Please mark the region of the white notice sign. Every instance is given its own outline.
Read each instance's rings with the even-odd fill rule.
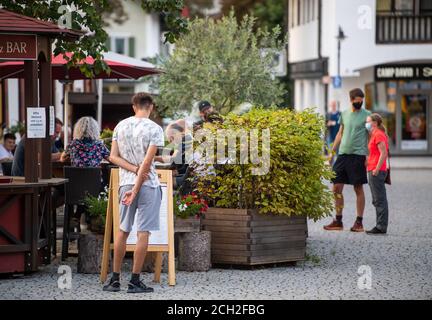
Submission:
[[[162,193],[162,198],[160,210],[160,226],[159,230],[155,231],[150,231],[149,245],[168,245],[168,207],[167,188],[166,184],[161,183]],[[132,229],[127,240],[127,244],[136,244],[137,240],[137,234],[136,223],[134,222]]]
[[[49,109],[49,135],[52,136],[55,134],[55,111],[54,106],[50,106]]]
[[[27,137],[30,138],[45,138],[46,136],[46,119],[45,108],[40,108],[30,107],[28,108],[27,109]]]

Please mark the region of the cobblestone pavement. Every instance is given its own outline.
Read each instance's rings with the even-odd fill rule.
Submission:
[[[154,294],[136,295],[127,294],[124,289],[121,293],[103,293],[97,275],[76,274],[76,259],[70,258],[68,262],[74,272],[71,290],[60,290],[57,285],[57,262],[31,275],[15,279],[0,279],[0,299],[182,299],[428,299],[432,297],[432,170],[394,170],[392,174],[393,186],[388,188],[390,207],[390,223],[388,236],[369,236],[365,234],[355,234],[347,231],[355,219],[354,194],[351,187],[345,190],[346,203],[345,222],[345,232],[324,232],[321,227],[330,220],[324,219],[315,223],[309,220],[309,237],[307,243],[308,260],[295,266],[289,266],[270,268],[261,268],[253,270],[213,269],[208,272],[197,273],[177,272],[177,286],[168,287],[166,274],[162,275],[162,285],[154,285],[155,290]],[[358,289],[359,268],[362,264],[371,267],[372,281],[372,289]],[[366,228],[372,227],[375,219],[368,186],[366,190],[367,204],[364,223]],[[152,280],[152,274],[144,274],[146,283]],[[122,285],[126,288],[126,280]]]

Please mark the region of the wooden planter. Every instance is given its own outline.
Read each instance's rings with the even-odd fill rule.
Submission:
[[[303,261],[305,257],[307,226],[306,218],[297,216],[293,217],[274,215],[263,215],[258,213],[257,210],[237,209],[209,208],[202,220],[202,224],[203,230],[211,231],[211,255],[213,264],[257,265],[262,264]]]
[[[174,221],[174,232],[176,233],[191,232],[199,232],[201,228],[201,219],[197,219],[196,217],[189,217],[185,219],[175,216]]]

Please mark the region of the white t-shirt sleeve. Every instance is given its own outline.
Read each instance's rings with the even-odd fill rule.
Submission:
[[[112,141],[117,141],[118,139],[118,125],[114,128],[113,132]]]
[[[3,146],[4,145],[0,145],[0,160],[7,158],[11,157],[10,156],[10,155],[7,151]]]
[[[152,131],[150,142],[150,145],[154,145],[156,146],[163,147],[164,145],[164,135],[163,130],[160,126],[156,125],[155,125]]]

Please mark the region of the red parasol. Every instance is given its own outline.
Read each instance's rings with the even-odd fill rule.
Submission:
[[[104,53],[104,60],[110,68],[112,73],[108,74],[104,72],[95,75],[95,79],[137,79],[144,76],[161,73],[162,72],[152,64],[147,62],[112,52]],[[56,56],[52,56],[52,78],[58,80],[72,80],[89,79],[79,70],[79,66],[68,69],[66,66],[67,62],[64,58],[62,54]],[[24,61],[8,61],[0,63],[0,80],[11,78],[24,78]],[[93,65],[94,61],[93,57],[86,57],[85,62],[90,65]],[[68,52],[67,56],[71,56],[72,54]]]

